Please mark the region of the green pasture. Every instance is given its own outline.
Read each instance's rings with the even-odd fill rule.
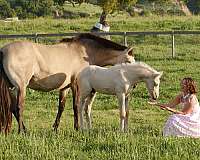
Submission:
[[[73,126],[73,119],[72,102],[71,93],[67,97],[67,101],[65,110],[62,117],[58,133],[56,133],[51,129],[57,113],[58,97],[58,93],[54,91],[48,93],[35,91],[27,88],[26,105],[24,111],[24,121],[29,133],[25,134],[17,135],[17,124],[15,118],[13,121],[13,130],[7,137],[0,135],[0,159],[12,160],[43,159],[55,160],[62,159],[92,159],[109,159],[162,160],[167,160],[171,159],[176,160],[180,159],[185,160],[198,160],[200,156],[200,140],[191,138],[166,138],[162,136],[162,128],[169,115],[171,114],[147,103],[148,95],[145,85],[141,83],[131,92],[129,104],[130,108],[129,125],[129,130],[125,133],[119,132],[119,113],[117,101],[115,97],[106,95],[98,94],[93,105],[92,115],[93,119],[93,128],[89,131],[74,131]],[[182,36],[175,36],[176,56],[173,60],[171,54],[171,36],[136,36],[128,37],[128,44],[134,47],[134,52],[137,60],[142,61],[150,65],[156,69],[164,72],[161,82],[159,101],[164,103],[169,101],[176,95],[179,90],[180,84],[180,79],[186,76],[192,76],[200,87],[200,35],[192,35]],[[54,33],[75,32],[87,32],[99,18],[82,18],[70,20],[70,19],[65,20],[61,19],[57,20],[40,18],[35,20],[27,20],[10,23],[0,22],[0,34]],[[139,17],[131,18],[119,16],[108,17],[111,25],[111,31],[158,31],[171,30],[174,28],[182,30],[198,30],[200,27],[200,21],[199,17]],[[39,43],[55,43],[60,39],[59,38],[40,39]],[[113,36],[111,40],[122,43],[124,38],[117,36]],[[0,47],[14,39],[6,40],[1,39]]]

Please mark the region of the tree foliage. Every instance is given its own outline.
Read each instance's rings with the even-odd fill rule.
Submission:
[[[122,10],[127,7],[131,5],[133,5],[138,1],[136,0],[97,0],[98,5],[100,5],[105,13],[111,13],[117,10]]]
[[[61,6],[65,3],[65,0],[54,0],[54,4],[58,5],[62,5]]]
[[[193,14],[199,14],[200,12],[200,0],[191,0],[187,1],[187,3],[188,7]]]
[[[12,17],[14,14],[14,10],[11,8],[10,3],[5,0],[0,0],[0,18]]]
[[[19,17],[20,19],[25,18],[31,18],[50,15],[52,14],[53,7],[56,3],[59,5],[63,4],[66,1],[64,0],[0,0],[0,17],[2,18],[11,17],[15,15]]]
[[[145,2],[156,4],[163,6],[167,3],[172,3],[179,5],[179,9],[180,7],[183,11],[186,10],[187,12],[187,7],[191,13],[198,14],[200,13],[200,0],[147,0],[0,0],[0,18],[2,18],[11,17],[16,15],[20,18],[26,18],[44,16],[51,15],[52,13],[53,8],[64,8],[62,7],[66,1],[70,2],[74,7],[76,3],[80,5],[85,2],[88,3],[96,4],[102,7],[103,12],[101,17],[106,18],[106,15],[114,12],[118,10],[122,10],[130,8],[136,4],[136,3]]]

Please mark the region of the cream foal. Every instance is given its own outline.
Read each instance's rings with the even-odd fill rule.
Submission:
[[[136,83],[141,82],[145,82],[151,98],[155,100],[159,97],[159,88],[160,78],[162,73],[155,70],[146,64],[141,62],[137,62],[137,63],[117,65],[109,68],[106,68],[93,65],[87,67],[81,71],[77,77],[76,82],[77,92],[77,98],[76,98],[78,105],[80,108],[80,126],[82,130],[84,128],[83,119],[83,110],[85,109],[87,123],[89,128],[92,128],[91,121],[91,109],[93,100],[95,96],[95,92],[98,92],[117,96],[120,109],[120,127],[122,132],[128,128],[128,94],[130,90]]]

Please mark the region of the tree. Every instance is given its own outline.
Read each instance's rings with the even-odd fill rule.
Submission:
[[[37,16],[44,16],[51,15],[52,14],[52,10],[53,4],[54,3],[53,0],[41,0],[40,2],[39,0],[37,11]]]
[[[85,2],[89,2],[89,0],[53,0],[55,5],[58,5],[63,6],[65,2],[66,1],[70,2],[74,7],[76,5],[74,4],[79,4],[79,5]]]
[[[180,7],[183,12],[184,13],[186,13],[184,14],[188,16],[192,15],[192,14],[186,4],[188,0],[174,0],[175,3]]]
[[[199,14],[200,12],[200,1],[198,0],[188,0],[187,3],[187,5],[190,11],[194,14]]]
[[[4,18],[11,17],[15,14],[14,11],[15,10],[12,10],[9,3],[5,0],[0,0],[0,18]]]
[[[103,11],[102,12],[100,19],[100,23],[103,23],[101,22],[106,21],[106,18],[108,14],[113,13],[113,12],[118,10],[122,10],[128,7],[129,6],[136,4],[137,0],[97,0],[97,4],[101,6]]]
[[[131,5],[132,5],[136,4],[137,0],[97,0],[94,2],[92,2],[102,7],[102,11],[103,9],[100,19],[100,23],[106,20],[107,15],[114,12],[114,11],[121,10],[122,10]],[[68,2],[72,3],[73,6],[75,6],[75,4],[79,4],[79,5],[85,2],[90,3],[91,3],[91,0],[67,0]],[[58,0],[54,0],[54,3],[59,5],[63,5],[66,0]]]
[[[53,0],[54,2],[54,4],[58,5],[63,6],[63,5],[65,2],[65,0]]]
[[[53,0],[8,0],[8,1],[13,9],[14,9],[18,17],[23,18],[33,18],[37,17],[50,15],[52,12],[52,10],[54,2]]]
[[[148,0],[149,2],[160,3],[172,3],[172,2],[178,6],[179,6],[179,7],[185,15],[191,15],[191,11],[189,9],[187,5],[188,2],[192,0]]]

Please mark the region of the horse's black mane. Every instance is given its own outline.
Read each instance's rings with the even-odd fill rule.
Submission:
[[[81,34],[80,34],[77,36],[70,38],[65,38],[60,41],[61,42],[72,42],[79,41],[85,39],[91,39],[97,42],[99,42],[97,43],[105,48],[109,48],[117,50],[123,50],[127,49],[127,47],[114,42],[101,37],[95,35],[90,33],[83,33]]]

